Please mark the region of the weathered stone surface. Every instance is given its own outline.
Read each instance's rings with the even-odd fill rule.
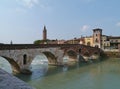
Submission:
[[[87,56],[91,57],[92,55],[97,54],[99,56],[101,51],[100,49],[93,47],[77,44],[64,44],[58,45],[54,44],[48,45],[50,44],[42,45],[26,44],[21,44],[15,45],[11,44],[13,45],[0,45],[0,56],[4,58],[11,64],[12,70],[13,72],[17,73],[21,73],[22,70],[29,69],[29,66],[30,68],[32,62],[37,55],[43,54],[47,57],[49,65],[50,64],[56,65],[60,66],[58,65],[63,65],[64,63],[64,59],[63,61],[64,56],[68,56],[69,57],[68,61],[77,61],[78,59],[77,60],[77,55],[85,56],[87,53]],[[71,53],[76,55],[72,55],[70,54],[71,52],[73,52]]]
[[[28,84],[21,80],[6,72],[1,69],[0,70],[0,89],[36,89],[32,87],[28,85]]]

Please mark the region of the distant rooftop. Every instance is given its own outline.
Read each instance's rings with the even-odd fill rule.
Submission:
[[[102,31],[102,29],[98,28],[94,29],[92,30],[94,31]]]
[[[109,39],[120,39],[120,36],[110,36]]]

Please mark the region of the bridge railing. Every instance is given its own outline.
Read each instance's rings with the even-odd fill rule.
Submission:
[[[75,46],[88,47],[88,48],[91,46],[87,46],[79,44],[0,44],[0,50],[11,50],[24,49],[37,48],[46,48],[55,47],[59,47],[61,48],[64,47],[62,48],[67,47]],[[94,48],[94,47],[90,47],[92,48]]]
[[[9,50],[15,49],[13,50],[18,49],[24,49],[37,48],[43,48],[56,47],[66,47],[71,45],[69,44],[70,45],[66,44],[36,44],[38,45],[34,44],[0,44],[0,50],[7,50],[11,49]]]

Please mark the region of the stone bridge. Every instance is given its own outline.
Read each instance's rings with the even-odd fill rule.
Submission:
[[[12,45],[7,44],[4,44],[0,45],[0,56],[6,59],[11,65],[13,72],[19,73],[22,71],[20,70],[29,69],[30,66],[34,58],[38,55],[43,54],[47,57],[48,61],[49,64],[58,65],[62,65],[64,64],[63,60],[66,55],[69,58],[68,61],[79,61],[84,59],[84,61],[88,61],[89,60],[85,58],[87,57],[88,59],[88,57],[94,59],[94,55],[100,56],[101,50],[98,48],[88,46],[77,44],[42,44],[38,45],[30,44],[10,44]]]

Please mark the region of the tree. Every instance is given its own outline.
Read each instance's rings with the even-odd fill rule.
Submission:
[[[34,44],[39,44],[43,41],[41,40],[38,40],[34,41]]]

